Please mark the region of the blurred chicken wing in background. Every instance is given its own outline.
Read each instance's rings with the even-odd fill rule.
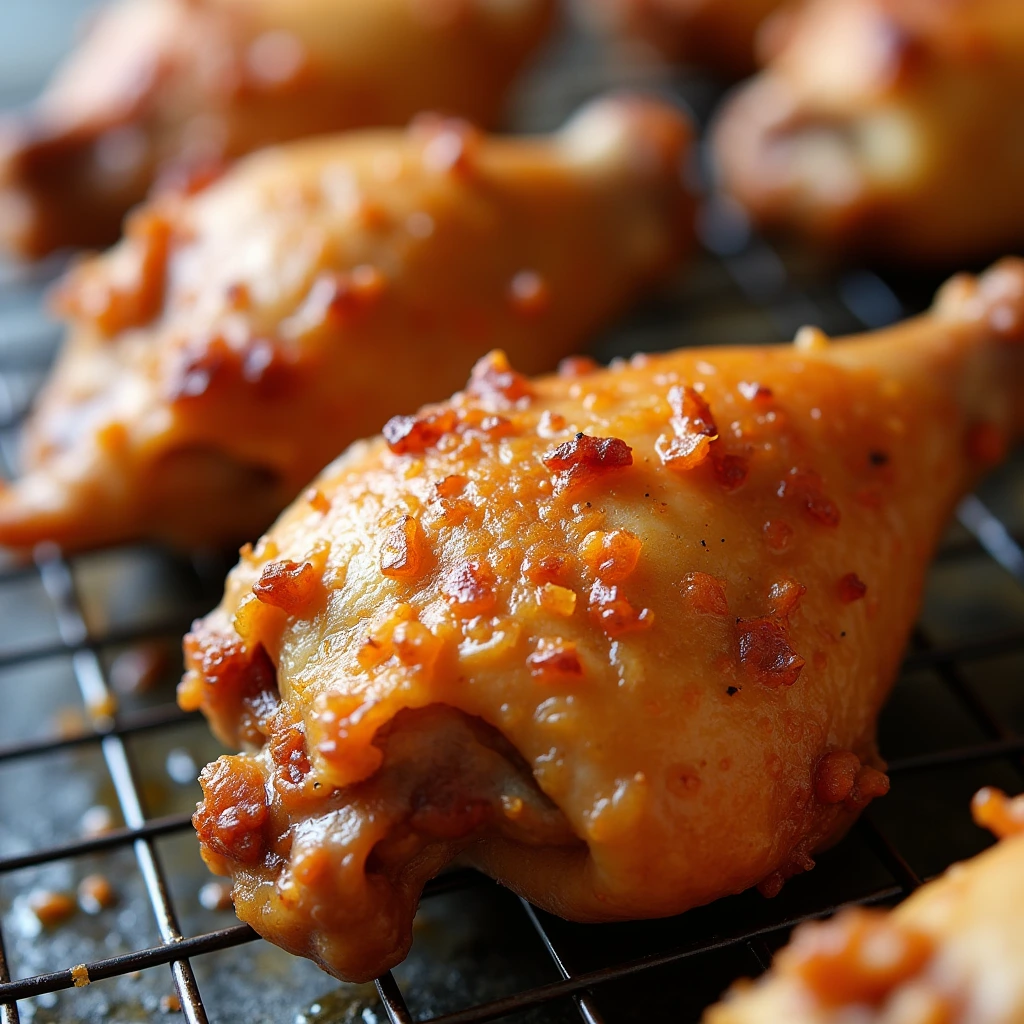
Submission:
[[[948,871],[924,886],[892,912],[848,908],[829,922],[801,925],[788,947],[778,954],[771,972],[756,983],[740,983],[705,1018],[706,1024],[845,1024],[1017,1024],[1024,1019],[1024,796],[1011,801],[997,791],[985,789],[975,797],[975,818],[1004,838],[996,847]]]
[[[228,0],[115,0],[99,13],[78,50],[67,60],[38,101],[25,113],[0,122],[0,243],[30,258],[64,246],[100,246],[116,241],[125,212],[144,198],[154,181],[184,189],[216,172],[223,163],[265,145],[323,132],[366,126],[403,124],[425,108],[463,116],[485,127],[495,123],[516,72],[543,39],[554,17],[555,0]]]
[[[840,254],[866,254],[885,261],[952,264],[1017,250],[1024,239],[1024,9],[1018,0],[812,0],[780,17],[769,36],[774,50],[765,70],[728,101],[714,131],[714,147],[722,184],[749,212],[759,226],[796,233]]]
[[[27,426],[23,477],[0,493],[0,544],[25,547],[46,539],[74,548],[144,536],[186,543],[237,541],[256,536],[319,470],[353,439],[378,431],[389,416],[445,396],[461,384],[476,358],[498,345],[531,372],[552,367],[674,265],[692,242],[692,204],[683,182],[691,132],[685,115],[660,101],[625,97],[593,102],[552,137],[489,138],[459,121],[423,117],[409,129],[354,133],[296,143],[252,156],[212,185],[189,197],[164,196],[132,215],[125,240],[107,254],[86,260],[62,283],[56,303],[71,325],[67,344]]]

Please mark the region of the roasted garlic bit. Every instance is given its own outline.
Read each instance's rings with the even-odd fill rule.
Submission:
[[[674,470],[687,471],[695,468],[703,463],[711,453],[711,443],[718,438],[718,430],[706,401],[692,386],[674,386],[669,393],[668,398],[673,414],[670,422],[675,436],[660,435],[656,444],[656,450],[662,462]]]
[[[592,372],[583,381],[559,375],[528,380],[528,396],[504,364],[490,360],[477,371],[478,395],[465,390],[429,409],[434,421],[455,414],[458,434],[421,455],[395,456],[384,437],[357,443],[312,484],[332,505],[324,520],[301,497],[230,575],[222,605],[192,630],[182,703],[203,706],[221,735],[252,753],[208,770],[206,804],[196,819],[209,863],[233,877],[238,915],[270,938],[351,980],[376,977],[405,956],[422,885],[454,858],[490,872],[542,907],[581,921],[667,916],[750,887],[772,895],[844,835],[868,801],[884,797],[889,783],[874,755],[877,713],[898,673],[931,555],[951,508],[977,485],[977,465],[963,448],[964,428],[982,407],[1014,432],[1024,428],[1024,344],[1011,343],[980,314],[947,301],[939,314],[798,357],[789,346],[660,353]],[[250,594],[268,563],[300,562],[327,536],[347,578],[310,615],[290,619]],[[710,409],[722,419],[704,469],[679,474],[659,460],[653,445],[666,426],[664,395],[681,381],[703,381],[705,390],[676,395],[681,429],[710,429]],[[744,486],[728,492],[713,473],[717,448],[732,442],[762,388],[770,390],[777,424],[736,453],[752,461]],[[855,979],[897,979],[907,962],[871,938],[833,960],[853,963]],[[884,516],[853,498],[878,473],[865,460],[881,431],[893,464],[916,467],[887,479]],[[852,570],[870,585],[869,604],[842,605],[836,587]],[[429,538],[429,554],[410,577],[389,579],[381,567],[412,569],[416,547],[416,519]],[[755,1020],[804,1024],[801,1007],[819,1007],[793,977],[804,1000]],[[507,419],[517,432],[491,443],[471,416]],[[464,502],[473,510],[455,525],[437,515],[439,502]],[[538,428],[548,412],[565,418],[564,433],[547,439]],[[1019,277],[1024,316],[1024,262],[999,269]],[[824,977],[836,964],[819,957],[809,969]],[[1003,947],[983,942],[986,960]]]
[[[747,619],[740,619],[737,624],[737,640],[740,663],[751,678],[767,687],[791,686],[796,682],[806,662],[790,645],[787,624],[773,616]]]
[[[595,577],[606,583],[615,583],[623,581],[632,574],[639,560],[643,542],[638,537],[626,529],[607,531],[590,531],[580,545],[579,554],[581,559]]]
[[[536,649],[528,656],[527,662],[533,675],[543,677],[556,677],[560,676],[581,677],[584,672],[575,643],[556,637],[554,638],[543,638],[538,641]]]
[[[585,485],[601,475],[614,472],[633,465],[632,449],[621,438],[593,437],[581,432],[542,457],[543,465],[557,474],[556,479],[560,490],[567,490]]]
[[[999,838],[1004,838],[1024,832],[1024,797],[1010,798],[1000,790],[990,787],[984,787],[976,793],[972,801],[971,809],[975,822],[980,826],[988,829]]]
[[[62,287],[57,309],[70,324],[66,344],[25,430],[24,477],[0,494],[0,544],[24,549],[49,540],[69,549],[155,538],[190,547],[234,544],[259,534],[347,444],[381,431],[408,476],[431,475],[431,463],[456,448],[468,460],[493,443],[512,458],[523,433],[537,430],[531,373],[553,367],[671,270],[692,244],[692,200],[679,169],[692,141],[685,114],[655,99],[612,97],[591,102],[560,132],[534,138],[496,138],[447,120],[412,128],[328,134],[263,150],[230,166],[220,178],[193,194],[161,195],[133,215],[126,236],[111,252],[86,259]],[[185,19],[253,14],[299,20],[304,34],[320,21],[331,26],[324,39],[312,39],[311,74],[327,72],[315,55],[344,39],[363,74],[391,19],[403,24],[401,71],[423,79],[417,104],[460,65],[456,57],[485,21],[498,33],[489,42],[501,50],[530,9],[551,8],[554,0],[216,0],[116,0],[146,23],[157,8]],[[437,59],[417,64],[417,40],[424,33],[445,38]],[[379,105],[403,77],[390,69],[384,91],[371,90],[375,124],[386,116]],[[444,525],[458,528],[473,516],[464,505],[443,508]],[[425,29],[418,15],[438,1],[449,12]],[[331,505],[313,490],[306,511],[327,514]],[[456,403],[424,406],[466,386]],[[0,143],[0,208],[4,208],[4,153]],[[288,130],[267,130],[281,141],[298,130],[288,118]],[[458,105],[472,104],[476,87],[458,93]],[[133,52],[148,50],[132,25]],[[565,439],[564,422],[551,444]],[[0,217],[0,237],[12,219]]]
[[[441,582],[441,589],[455,611],[462,619],[467,619],[490,612],[495,606],[497,581],[493,570],[485,563],[477,558],[459,562],[445,573]]]
[[[513,403],[532,397],[533,391],[527,377],[513,369],[506,354],[500,351],[493,351],[475,364],[467,388],[469,394],[484,399],[497,397],[508,403]]]
[[[397,519],[386,526],[386,530],[381,543],[379,559],[380,570],[383,575],[393,579],[414,579],[419,575],[429,554],[428,544],[422,528],[418,520],[408,513],[388,518]]]
[[[726,590],[726,582],[707,573],[696,571],[686,573],[682,581],[682,593],[687,603],[698,613],[723,617],[729,615],[729,608]]]
[[[253,593],[260,602],[280,609],[290,615],[301,615],[307,608],[320,588],[321,581],[314,565],[309,562],[297,563],[289,559],[267,564],[253,588]]]

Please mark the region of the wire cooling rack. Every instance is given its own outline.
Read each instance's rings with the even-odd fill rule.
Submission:
[[[1018,457],[961,506],[931,573],[921,618],[879,732],[883,755],[890,759],[891,795],[871,807],[847,839],[772,901],[751,892],[663,921],[603,926],[570,925],[537,910],[469,870],[452,872],[427,885],[411,960],[368,987],[342,986],[305,963],[275,951],[227,912],[201,909],[195,894],[203,879],[188,815],[197,793],[194,767],[217,753],[202,724],[172,703],[178,639],[190,620],[216,602],[228,561],[206,552],[184,557],[142,546],[67,559],[56,548],[40,548],[32,561],[0,565],[0,1021],[137,1020],[180,1009],[188,1020],[468,1024],[508,1017],[537,1022],[694,1021],[732,980],[762,972],[795,924],[847,905],[896,902],[950,863],[981,850],[988,840],[968,821],[968,799],[981,783],[1020,789],[1024,751],[1024,462]],[[828,273],[751,235],[741,217],[724,205],[707,205],[699,221],[707,254],[594,348],[599,357],[682,345],[786,340],[805,322],[835,333],[880,326],[923,308],[938,280],[888,279],[866,269]],[[0,453],[8,475],[16,469],[16,432],[59,339],[42,314],[42,293],[62,263],[57,259],[33,268],[0,267]],[[644,67],[602,63],[588,43],[565,38],[520,96],[521,122],[548,126],[609,82],[642,80],[682,98],[705,117],[716,90],[698,78],[666,78]],[[120,891],[120,907],[92,919],[80,913],[49,930],[24,913],[28,893],[39,884],[68,888],[87,871],[107,873]],[[158,668],[148,688],[123,685],[125,659],[141,652]],[[78,821],[93,804],[110,808],[114,826],[84,835]],[[252,944],[245,953],[226,960],[227,951]]]

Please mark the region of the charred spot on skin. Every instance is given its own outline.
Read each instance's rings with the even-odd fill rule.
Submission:
[[[702,396],[690,385],[672,387],[667,398],[673,414],[670,421],[675,437],[663,434],[656,440],[655,449],[663,464],[674,470],[688,471],[702,464],[710,456],[712,442],[718,438],[718,431],[709,406]]]
[[[417,578],[421,573],[428,553],[426,538],[418,520],[411,515],[403,514],[394,522],[387,526],[381,544],[379,559],[380,572],[388,578],[409,580]]]
[[[550,290],[544,278],[534,270],[522,270],[513,277],[509,285],[508,294],[509,301],[514,311],[525,317],[538,317],[549,309],[551,302]]]
[[[697,613],[724,617],[730,615],[725,581],[707,573],[695,571],[686,574],[682,581],[683,597]]]
[[[199,779],[204,798],[193,816],[193,824],[201,842],[208,850],[231,861],[252,864],[261,860],[265,851],[264,827],[269,813],[266,796],[264,776],[257,765],[246,755],[222,756],[204,768]]]
[[[471,618],[493,610],[496,600],[495,588],[496,578],[491,567],[478,560],[469,560],[458,563],[446,572],[441,583],[441,590],[457,613],[463,618]]]
[[[871,466],[878,468],[886,466],[890,461],[890,456],[884,451],[878,449],[874,449],[869,452],[868,460]]]
[[[739,659],[747,673],[756,681],[770,688],[793,685],[798,678],[806,661],[789,646],[788,631],[784,623],[772,616],[748,619],[740,619],[737,624]]]
[[[316,594],[320,583],[316,570],[310,562],[297,563],[288,559],[269,563],[264,569],[259,579],[253,586],[253,593],[260,602],[280,609],[290,616],[299,616],[308,607]]]
[[[840,601],[845,604],[852,603],[862,599],[865,595],[867,591],[867,586],[859,578],[855,573],[848,573],[840,579],[838,586],[838,593]]]
[[[589,597],[589,612],[591,617],[607,635],[614,638],[623,635],[648,629],[654,624],[654,612],[648,608],[637,610],[620,592],[618,586],[606,584],[599,580],[591,589]]]
[[[633,465],[632,448],[619,438],[610,437],[606,438],[589,436],[581,432],[541,457],[543,464],[558,475],[556,481],[558,488],[564,490],[582,485],[601,475],[627,468]]]
[[[932,957],[935,949],[930,937],[907,926],[886,913],[874,909],[857,908],[846,910],[829,921],[805,925],[798,929],[790,945],[777,959],[780,974],[798,978],[822,1006],[833,1007],[857,1004],[880,1006],[895,989],[920,974]]]
[[[480,398],[489,398],[498,397],[509,403],[516,403],[522,399],[530,399],[534,393],[530,382],[524,375],[513,369],[506,354],[500,350],[496,350],[481,358],[474,366],[466,389],[468,393]]]
[[[779,498],[792,498],[799,502],[808,516],[820,524],[831,527],[837,527],[840,521],[840,512],[835,503],[824,494],[822,477],[814,471],[793,467],[778,487],[777,494]]]
[[[437,444],[439,440],[447,434],[454,432],[458,424],[458,418],[454,410],[442,407],[431,410],[425,410],[415,416],[394,416],[385,424],[382,432],[389,449],[396,454],[422,454]]]
[[[583,667],[575,643],[558,637],[539,639],[535,650],[526,658],[532,675],[539,677],[547,677],[566,676],[580,678],[583,674]]]
[[[992,787],[984,787],[974,795],[971,805],[972,815],[976,824],[990,831],[999,838],[1003,838],[1024,833],[1024,796],[1018,796],[1011,799],[1003,792]]]
[[[740,691],[740,687],[735,686],[731,685],[726,688],[726,693],[729,697],[733,696]]]
[[[586,377],[593,373],[599,368],[599,364],[589,356],[570,356],[561,360],[558,366],[558,375],[562,378],[571,380]]]

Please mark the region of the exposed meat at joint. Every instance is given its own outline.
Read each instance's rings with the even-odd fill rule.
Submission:
[[[490,611],[494,606],[496,598],[495,592],[496,580],[493,570],[486,564],[478,560],[469,560],[458,563],[445,574],[442,580],[441,589],[457,612],[462,618],[470,618]]]

